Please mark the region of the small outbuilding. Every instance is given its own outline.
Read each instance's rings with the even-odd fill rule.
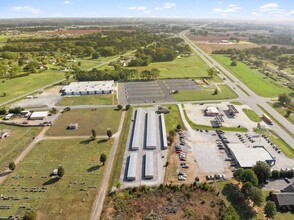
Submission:
[[[36,111],[32,113],[29,119],[32,120],[42,120],[48,115],[48,111],[39,111],[41,112]]]
[[[78,123],[71,123],[68,125],[68,129],[71,130],[76,130],[78,127]]]
[[[11,117],[15,114],[11,113],[9,114],[7,114],[4,118],[4,120],[8,120],[12,118]]]

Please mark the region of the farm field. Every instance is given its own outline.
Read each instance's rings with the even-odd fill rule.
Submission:
[[[278,103],[274,103],[268,102],[269,105],[273,108],[280,114],[283,116],[289,121],[293,124],[294,124],[294,113],[290,114],[290,116],[286,117],[287,113],[287,110],[284,108]]]
[[[64,78],[64,73],[57,71],[52,70],[48,70],[41,73],[35,74],[31,74],[28,76],[21,77],[12,79],[4,80],[0,82],[0,95],[1,95],[6,92],[6,96],[2,97],[0,97],[0,104],[11,99],[15,98],[19,96],[38,89],[47,85],[55,82]]]
[[[98,95],[90,95],[72,96],[68,97],[66,96],[61,99],[57,104],[59,106],[64,106],[83,105],[114,105],[117,103],[115,94],[105,94],[101,95],[97,94]]]
[[[284,93],[289,94],[293,92],[291,89],[284,87],[268,77],[267,77],[261,73],[257,70],[253,69],[251,69],[245,64],[241,62],[238,62],[237,66],[233,67],[234,66],[230,66],[231,61],[229,56],[223,55],[214,55],[213,57],[231,72],[244,83],[253,91],[258,95],[265,97],[277,97],[279,94]]]
[[[12,126],[1,124],[0,125],[0,130],[5,129],[7,129],[11,131],[10,136],[0,141],[0,173],[7,169],[9,163],[17,158],[17,157],[29,144],[33,140],[32,138],[36,136],[41,130],[41,128],[37,128],[29,127],[26,128],[22,127]]]
[[[195,42],[199,47],[205,51],[210,54],[214,51],[217,50],[222,50],[220,49],[226,50],[231,48],[236,49],[243,50],[241,49],[253,48],[260,47],[262,46],[254,43],[244,41],[240,41],[240,43],[226,44],[219,44],[203,43]]]
[[[45,135],[54,136],[92,136],[91,130],[95,128],[97,135],[106,135],[107,128],[110,128],[113,134],[117,131],[121,116],[121,111],[117,111],[116,109],[110,108],[99,108],[95,109],[73,109],[64,113],[57,121],[48,131]],[[67,128],[70,123],[78,123],[78,128],[75,130],[68,130]]]
[[[209,69],[209,67],[201,58],[196,55],[192,55],[188,57],[186,57],[178,58],[173,61],[167,62],[161,62],[151,63],[147,66],[141,67],[129,67],[132,68],[136,68],[140,73],[144,70],[150,70],[154,68],[155,68],[161,71],[160,72],[159,78],[195,78],[208,77],[207,69]],[[218,77],[214,77],[213,81],[219,82],[221,81]]]
[[[0,200],[0,205],[11,205],[11,210],[1,210],[1,216],[19,215],[23,215],[26,209],[29,208],[36,210],[39,219],[45,220],[54,219],[89,219],[93,203],[103,175],[105,167],[99,160],[101,153],[109,154],[113,140],[105,141],[101,141],[97,140],[89,142],[81,139],[76,140],[58,140],[42,141],[37,144],[27,156],[17,167],[13,174],[1,185],[0,194],[6,196],[16,196],[19,200]],[[65,173],[62,179],[53,179],[49,176],[59,165],[63,166]],[[23,176],[23,178],[12,178],[12,176]],[[27,208],[19,208],[20,204]]]
[[[237,95],[229,86],[225,85],[218,85],[218,86],[220,89],[218,93],[219,94],[213,95],[215,89],[205,89],[194,91],[179,91],[179,93],[173,95],[176,101],[182,102],[183,101],[188,101],[207,100],[212,100],[229,99],[233,99],[238,97]]]

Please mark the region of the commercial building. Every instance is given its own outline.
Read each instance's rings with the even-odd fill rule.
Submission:
[[[131,150],[138,150],[141,145],[142,141],[142,137],[143,138],[141,134],[142,122],[146,121],[144,120],[143,119],[143,115],[144,113],[142,108],[138,108],[136,111],[135,122],[134,120],[133,134],[131,144]]]
[[[205,110],[205,114],[208,116],[215,116],[219,114],[219,111],[217,107],[207,107]]]
[[[153,149],[157,147],[157,138],[156,119],[155,112],[150,110],[147,115],[147,124],[146,131],[147,135],[146,136],[146,148],[149,149]]]
[[[154,177],[154,153],[151,151],[147,151],[145,157],[145,178],[148,179],[153,179]]]
[[[61,93],[64,95],[78,95],[97,94],[109,94],[113,92],[114,88],[114,81],[112,80],[109,81],[99,81],[79,82],[73,82],[66,86],[65,85],[61,91]]]
[[[42,111],[38,112],[37,111],[33,112],[30,116],[30,120],[42,120],[48,115],[48,111]]]
[[[167,149],[168,146],[166,134],[166,129],[164,117],[164,116],[163,112],[160,116],[160,124],[161,128],[160,131],[161,129],[162,144],[163,148],[166,149]]]
[[[127,180],[132,181],[136,179],[137,167],[138,154],[134,152],[132,152],[131,154],[130,152],[129,161],[127,176]]]
[[[238,163],[240,167],[245,168],[249,168],[253,167],[256,163],[256,162],[261,161],[267,162],[270,166],[275,164],[275,160],[270,154],[263,146],[247,147],[243,144],[228,144],[229,151],[230,151],[234,160]]]

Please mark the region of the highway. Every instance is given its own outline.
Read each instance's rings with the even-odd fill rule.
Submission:
[[[263,108],[277,121],[285,127],[292,135],[291,136],[275,123],[269,127],[273,130],[286,142],[294,149],[294,141],[293,137],[294,131],[294,125],[277,112],[266,103],[271,100],[268,98],[261,97],[257,95],[243,83],[230,72],[217,62],[205,52],[196,45],[190,40],[186,36],[187,31],[182,31],[179,36],[184,39],[187,44],[189,44],[193,51],[207,63],[211,67],[215,67],[225,74],[227,76],[233,80],[233,82],[228,79],[224,80],[239,96],[239,98],[242,102],[250,107],[260,116],[264,113],[258,106],[259,104]],[[241,87],[242,89],[238,88]],[[250,96],[246,95],[249,94]]]

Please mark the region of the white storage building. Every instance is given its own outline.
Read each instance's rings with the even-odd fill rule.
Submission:
[[[131,181],[136,180],[137,166],[137,164],[138,154],[133,152],[131,154],[130,152],[129,161],[127,176],[127,180]]]
[[[114,88],[114,81],[112,80],[108,81],[97,81],[77,82],[73,82],[68,85],[64,86],[62,90],[61,91],[63,95],[78,95],[97,94],[109,94],[113,92]]]
[[[154,177],[154,153],[152,151],[148,151],[146,152],[145,161],[145,178],[148,179],[153,179]]]
[[[160,117],[161,121],[160,119],[161,127],[161,131],[162,137],[161,135],[162,139],[162,145],[164,149],[167,149],[168,145],[167,143],[166,130],[165,122],[164,118],[164,114],[162,113],[161,113]]]
[[[149,149],[153,149],[157,147],[157,143],[156,128],[156,116],[154,111],[148,111],[147,119],[147,123],[146,132],[147,133],[146,138],[146,148]]]
[[[136,115],[134,124],[132,141],[131,146],[131,150],[138,150],[139,148],[142,144],[142,137],[141,133],[142,123],[143,122],[145,121],[143,117],[144,116],[143,112],[144,113],[142,108],[138,108],[136,111]]]
[[[48,111],[42,111],[38,112],[36,111],[32,113],[30,117],[30,120],[42,120],[48,115]]]

